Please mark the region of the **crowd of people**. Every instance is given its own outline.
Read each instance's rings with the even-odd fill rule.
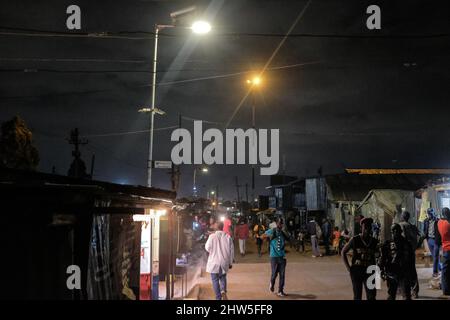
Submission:
[[[449,208],[443,208],[442,213],[442,219],[437,219],[433,209],[428,209],[423,231],[419,230],[415,225],[410,222],[410,213],[406,211],[402,213],[401,223],[394,223],[391,227],[391,238],[380,244],[378,239],[373,236],[373,218],[364,218],[360,220],[361,232],[350,239],[341,252],[345,266],[349,272],[353,287],[354,299],[358,300],[362,299],[362,292],[364,287],[367,300],[376,300],[376,286],[371,285],[369,278],[373,272],[367,272],[373,266],[377,266],[380,270],[382,279],[386,281],[388,289],[388,299],[395,301],[399,287],[404,299],[419,298],[419,284],[416,266],[416,250],[420,247],[423,240],[427,241],[433,260],[433,277],[438,277],[441,270],[441,286],[444,296],[450,296],[450,212]],[[352,264],[349,263],[347,255],[352,250]],[[442,261],[440,261],[440,250],[442,246]]]
[[[352,238],[348,230],[341,230],[337,227],[333,228],[331,222],[325,218],[320,226],[313,217],[303,228],[295,232],[289,231],[281,217],[274,219],[268,224],[264,224],[261,220],[252,226],[242,216],[235,225],[229,215],[222,221],[210,221],[212,230],[204,247],[209,254],[206,271],[211,273],[214,291],[217,299],[226,299],[226,275],[234,262],[234,239],[238,240],[241,257],[246,255],[246,243],[251,235],[255,239],[259,258],[264,254],[264,241],[267,241],[271,267],[271,274],[269,290],[275,293],[275,282],[278,277],[278,286],[277,295],[283,297],[287,295],[284,291],[286,264],[287,264],[285,247],[288,242],[298,251],[305,252],[305,242],[308,237],[311,243],[312,258],[321,257],[325,255],[340,254],[347,269],[352,283],[354,300],[361,300],[364,287],[367,300],[376,300],[377,287],[368,279],[376,272],[380,272],[382,279],[386,281],[388,289],[388,299],[395,300],[399,288],[405,300],[419,295],[419,284],[416,267],[416,251],[425,239],[433,257],[433,277],[441,276],[443,295],[450,295],[450,210],[445,207],[442,211],[442,219],[437,218],[433,209],[428,209],[428,216],[423,225],[423,230],[419,230],[410,220],[410,213],[403,211],[401,222],[392,224],[390,239],[380,244],[380,223],[370,218],[358,217],[359,224]],[[320,249],[319,240],[323,240],[324,254]],[[441,262],[440,257],[441,247],[443,252]],[[347,259],[351,251],[351,262]]]

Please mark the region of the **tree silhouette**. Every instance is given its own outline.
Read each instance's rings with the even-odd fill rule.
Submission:
[[[0,165],[9,168],[31,170],[36,170],[36,168],[39,163],[39,154],[37,149],[33,146],[32,133],[28,128],[24,120],[17,116],[16,116],[11,120],[4,122],[1,127],[0,146]]]

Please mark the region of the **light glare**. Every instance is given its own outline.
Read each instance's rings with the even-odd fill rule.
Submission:
[[[197,21],[193,23],[191,29],[192,27],[193,32],[199,34],[205,34],[211,31],[211,26],[208,22],[204,21]]]

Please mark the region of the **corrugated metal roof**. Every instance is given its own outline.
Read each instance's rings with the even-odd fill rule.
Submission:
[[[334,200],[341,201],[362,201],[369,191],[373,189],[392,189],[416,191],[430,183],[437,181],[443,178],[447,178],[450,176],[446,174],[402,174],[398,173],[394,174],[371,174],[345,173],[344,174],[330,175],[325,177],[326,181]]]
[[[172,191],[155,188],[140,186],[116,184],[108,182],[92,180],[80,179],[64,176],[39,172],[19,170],[4,168],[0,168],[0,182],[3,187],[10,186],[21,187],[33,187],[40,188],[53,186],[60,188],[78,188],[97,187],[107,192],[131,196],[135,196],[143,198],[152,198],[172,200],[176,198],[176,193]]]
[[[375,175],[384,174],[439,174],[450,175],[450,169],[384,169],[380,168],[376,169],[371,168],[371,169],[367,168],[365,169],[346,169],[347,174],[348,173],[371,174],[377,174]]]

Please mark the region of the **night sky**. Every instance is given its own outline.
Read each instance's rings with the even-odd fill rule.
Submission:
[[[72,160],[71,147],[66,140],[72,128],[78,127],[82,135],[87,136],[89,144],[81,149],[83,158],[89,167],[92,153],[96,154],[95,179],[123,183],[145,185],[148,133],[129,133],[148,129],[148,116],[136,112],[140,107],[149,105],[153,46],[152,32],[154,23],[171,23],[169,13],[194,4],[213,26],[213,33],[200,37],[185,30],[163,30],[159,45],[157,105],[168,113],[164,116],[156,116],[156,128],[164,128],[178,125],[178,115],[183,115],[182,127],[193,128],[191,118],[217,122],[208,126],[218,128],[228,121],[247,90],[246,79],[263,67],[308,1],[240,1],[79,1],[1,1],[0,7],[0,122],[8,120],[17,114],[24,118],[31,129],[41,158],[39,171],[50,172],[54,165],[58,173],[66,174]],[[382,1],[378,0],[332,1],[313,0],[263,76],[263,85],[256,96],[256,126],[260,128],[280,128],[280,173],[301,176],[314,176],[321,165],[325,174],[342,172],[344,168],[429,168],[450,167],[449,119],[450,113],[450,7],[447,1]],[[221,195],[231,199],[235,197],[234,176],[239,176],[240,184],[251,183],[250,166],[222,166],[214,165],[208,174],[197,177],[201,195],[218,184]],[[170,160],[170,129],[155,132],[154,159]],[[72,4],[80,5],[82,12],[82,30],[69,31],[66,27],[66,7]],[[251,104],[247,99],[231,122],[230,127],[251,127]],[[381,30],[368,30],[366,9],[371,3],[381,6]],[[192,166],[183,165],[180,195],[190,195],[192,184]],[[154,187],[170,188],[167,170],[154,170]],[[66,36],[77,32],[82,34],[103,32],[123,38],[75,37]],[[268,176],[257,176],[257,193],[263,193],[269,181]],[[51,36],[29,34],[47,31]]]

